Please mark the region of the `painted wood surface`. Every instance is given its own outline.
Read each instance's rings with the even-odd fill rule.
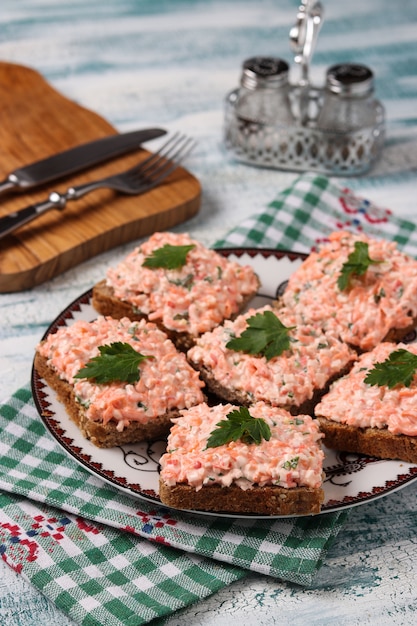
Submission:
[[[199,143],[186,166],[201,183],[203,192],[200,212],[175,230],[186,230],[209,245],[243,219],[271,201],[294,177],[292,173],[252,168],[231,161],[222,144],[223,106],[226,93],[238,84],[242,60],[254,55],[278,55],[292,62],[287,35],[295,20],[298,0],[160,0],[154,3],[149,0],[3,0],[0,21],[0,60],[33,67],[64,95],[100,115],[121,132],[143,126],[161,126],[193,135]],[[380,500],[353,509],[347,524],[330,553],[312,589],[302,589],[268,578],[254,575],[170,618],[167,624],[196,626],[337,624],[349,626],[359,624],[407,625],[417,623],[416,581],[417,577],[417,500],[414,485]],[[339,181],[396,213],[417,221],[416,198],[417,142],[417,2],[382,0],[324,1],[326,16],[313,62],[313,77],[320,82],[328,65],[346,60],[367,63],[375,72],[378,96],[386,108],[389,129],[383,158],[367,176]],[[29,379],[34,347],[51,321],[62,308],[103,276],[105,267],[118,261],[131,246],[126,244],[91,259],[34,289],[14,294],[0,294],[0,401]],[[52,626],[71,623],[20,577],[0,562],[0,623],[10,626]]]

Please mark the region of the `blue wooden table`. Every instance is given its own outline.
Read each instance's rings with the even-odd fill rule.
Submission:
[[[209,246],[245,217],[270,202],[296,175],[288,172],[253,168],[230,161],[222,142],[224,95],[238,84],[242,60],[254,55],[276,55],[292,60],[287,35],[294,22],[298,4],[296,0],[187,0],[151,2],[147,0],[50,0],[46,2],[3,0],[0,18],[0,59],[33,67],[66,96],[106,117],[119,131],[157,125],[191,134],[199,143],[186,165],[202,182],[203,195],[200,213],[186,224],[186,230]],[[377,507],[371,503],[355,508],[329,555],[312,589],[304,589],[254,574],[166,620],[171,625],[295,624],[370,624],[399,625],[417,623],[416,581],[417,577],[417,501],[415,484],[380,500]],[[366,176],[340,181],[395,213],[417,221],[417,2],[382,0],[324,2],[326,15],[313,62],[313,77],[321,82],[326,67],[339,61],[356,61],[371,66],[376,76],[377,93],[387,110],[388,130],[385,153],[375,168]],[[128,245],[101,255],[32,290],[20,293],[0,295],[0,401],[29,380],[34,347],[53,318],[72,300],[102,277],[105,266],[125,254]],[[0,623],[9,626],[53,626],[71,622],[24,580],[0,561]]]

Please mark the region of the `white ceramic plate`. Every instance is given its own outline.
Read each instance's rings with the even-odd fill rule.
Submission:
[[[35,403],[46,427],[65,451],[93,474],[128,494],[153,502],[160,502],[158,494],[158,461],[166,446],[164,440],[132,445],[126,445],[110,449],[99,449],[83,437],[77,427],[68,417],[63,405],[58,402],[55,393],[33,369],[32,386]],[[390,493],[417,479],[417,465],[399,461],[387,461],[357,454],[338,452],[327,449],[324,467],[326,476],[324,484],[325,498],[322,512],[328,512],[365,503]],[[262,289],[249,306],[261,306],[269,302],[283,289],[289,276],[300,264],[305,255],[282,251],[247,249],[222,250],[226,256],[243,264],[251,264],[261,279]],[[70,325],[80,318],[91,322],[97,315],[91,304],[91,290],[80,296],[65,309],[50,326],[45,336],[63,326]],[[240,515],[226,514],[227,517],[249,517]],[[204,511],[193,513],[207,515]]]

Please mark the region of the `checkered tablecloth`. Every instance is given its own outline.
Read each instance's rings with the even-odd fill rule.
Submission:
[[[26,578],[76,622],[88,626],[135,626],[169,614],[207,596],[253,571],[308,586],[323,562],[329,547],[343,527],[346,511],[312,517],[265,520],[197,516],[182,514],[131,497],[118,491],[87,472],[63,451],[46,431],[35,409],[29,386],[17,391],[0,409],[0,553],[3,560]],[[322,241],[333,229],[364,230],[375,236],[393,239],[409,254],[417,256],[417,240],[414,224],[394,217],[390,212],[337,187],[324,177],[307,174],[297,179],[292,187],[281,193],[269,206],[241,224],[215,246],[268,247],[307,251]]]

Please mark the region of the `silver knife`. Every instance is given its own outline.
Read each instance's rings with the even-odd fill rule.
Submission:
[[[139,148],[141,143],[164,135],[168,131],[158,128],[146,129],[111,135],[80,145],[18,169],[9,174],[6,179],[0,182],[0,194],[9,191],[24,191],[29,189],[88,168],[110,159],[133,151]]]

